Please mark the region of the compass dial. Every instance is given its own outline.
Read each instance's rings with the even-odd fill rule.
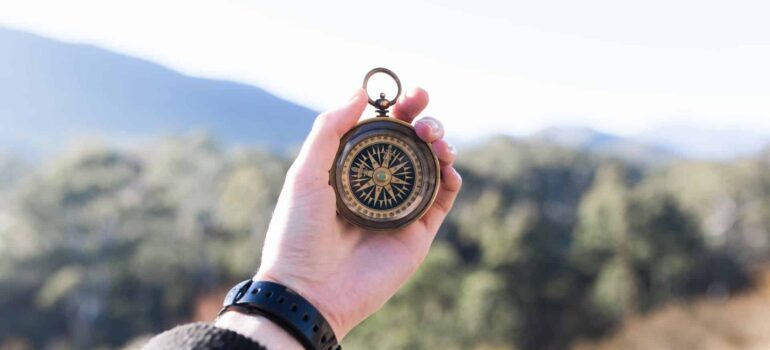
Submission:
[[[334,168],[335,177],[332,183],[336,190],[338,211],[343,217],[360,226],[377,229],[398,228],[419,218],[432,203],[438,182],[438,162],[428,144],[420,141],[409,124],[386,120],[372,120],[364,122],[344,137]]]
[[[349,170],[343,173],[348,175],[343,183],[348,199],[358,212],[376,218],[383,218],[394,217],[415,200],[414,190],[422,175],[421,171],[414,166],[416,155],[404,142],[391,136],[376,136],[365,140],[356,146],[342,167]]]

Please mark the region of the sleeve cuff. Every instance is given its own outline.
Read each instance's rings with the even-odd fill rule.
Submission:
[[[240,334],[230,330],[216,327],[207,323],[193,323],[179,326],[155,336],[143,347],[143,350],[168,350],[172,349],[189,350],[218,350],[222,349],[245,350],[267,350],[266,348],[252,340]]]

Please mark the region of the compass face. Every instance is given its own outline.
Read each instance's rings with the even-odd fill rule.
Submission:
[[[435,158],[429,146],[417,138],[410,127],[387,121],[379,121],[380,124],[395,129],[365,130],[346,139],[346,144],[342,147],[335,166],[335,180],[338,202],[338,212],[356,224],[373,228],[394,228],[407,223],[420,216],[431,203],[437,182]]]
[[[402,206],[407,205],[414,199],[415,184],[420,180],[416,177],[422,173],[414,167],[415,156],[405,143],[391,136],[376,136],[365,140],[357,145],[358,151],[351,154],[349,168],[347,172],[347,181],[343,181],[350,196],[356,201],[355,206],[359,211],[365,214],[369,213],[376,218],[385,217],[393,217],[400,212]]]

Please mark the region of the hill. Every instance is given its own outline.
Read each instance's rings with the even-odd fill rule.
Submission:
[[[589,128],[549,127],[531,136],[528,140],[535,142],[541,142],[570,148],[583,150],[592,153],[616,158],[639,165],[652,165],[669,163],[679,158],[680,153],[667,149],[665,145],[655,146],[635,140],[597,131]]]
[[[18,153],[44,153],[60,147],[72,138],[93,134],[116,143],[134,142],[166,134],[177,134],[197,129],[205,129],[228,144],[259,145],[282,149],[300,142],[306,134],[316,113],[309,109],[279,98],[260,88],[231,82],[190,77],[151,62],[118,54],[95,47],[61,42],[21,32],[0,28],[0,126],[0,147]]]

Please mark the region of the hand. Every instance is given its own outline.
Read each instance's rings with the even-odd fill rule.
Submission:
[[[400,230],[384,232],[374,232],[351,225],[337,215],[335,193],[329,183],[329,172],[335,158],[341,136],[357,123],[367,104],[366,92],[360,88],[344,106],[322,114],[318,117],[297,158],[289,170],[268,230],[263,250],[262,263],[254,279],[274,281],[293,289],[317,307],[329,322],[340,341],[352,328],[381,307],[406,281],[416,270],[424,259],[439,228],[451,207],[461,186],[461,178],[452,166],[455,156],[455,149],[443,139],[443,126],[435,119],[426,117],[415,123],[417,134],[425,141],[431,143],[441,163],[441,185],[434,204],[421,219]],[[396,104],[392,109],[393,116],[410,123],[428,104],[428,94],[418,87]]]

